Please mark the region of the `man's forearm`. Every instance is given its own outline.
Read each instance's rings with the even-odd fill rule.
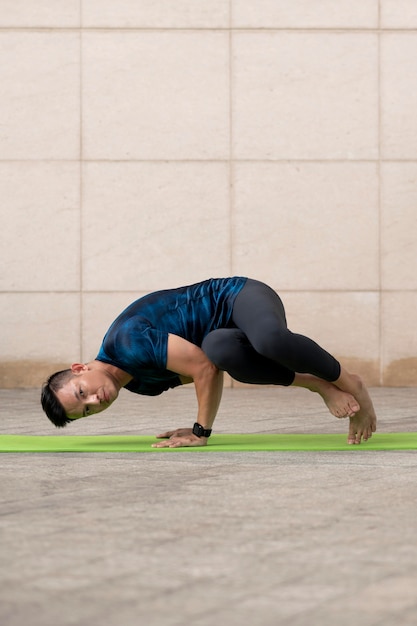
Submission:
[[[210,367],[205,368],[199,375],[194,378],[194,381],[198,404],[197,422],[206,429],[211,429],[218,411],[222,395],[223,387],[223,373],[210,363]]]

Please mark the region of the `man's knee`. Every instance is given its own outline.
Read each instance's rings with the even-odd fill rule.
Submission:
[[[293,334],[287,329],[274,328],[266,332],[259,333],[258,337],[252,338],[251,337],[253,346],[258,353],[274,361],[279,361],[282,357],[285,361],[286,358],[291,356],[293,351]]]
[[[245,347],[248,343],[244,333],[238,329],[217,329],[209,333],[204,339],[201,347],[210,360],[221,370],[227,371],[231,368],[233,369],[236,365],[242,359],[245,352]]]
[[[203,340],[201,348],[208,358],[220,369],[224,369],[227,364],[227,352],[228,354],[227,345],[228,343],[222,328],[210,332]]]

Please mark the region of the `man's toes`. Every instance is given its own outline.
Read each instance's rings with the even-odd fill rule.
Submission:
[[[354,421],[351,421],[349,426],[348,439],[348,444],[360,444],[361,434],[357,431],[357,427]]]
[[[353,445],[351,444],[355,444],[356,438],[356,432],[352,432],[354,431],[351,429],[349,429],[348,438],[348,444]]]
[[[371,438],[372,436],[372,430],[370,426],[366,431],[366,440]],[[365,435],[364,436],[365,438]]]

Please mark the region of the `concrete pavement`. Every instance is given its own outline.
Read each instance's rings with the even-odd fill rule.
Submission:
[[[241,453],[61,454],[0,454],[0,537],[1,541],[0,622],[4,626],[187,626],[242,626],[328,626],[416,626],[417,617],[417,456],[415,451],[372,452],[363,445],[342,452]],[[39,434],[153,434],[171,427],[191,425],[194,420],[195,400],[192,388],[183,388],[150,399],[125,392],[110,410],[57,432],[40,410],[37,390],[0,390],[0,421],[2,433]],[[226,389],[216,425],[216,432],[345,432],[348,422],[331,417],[317,396],[302,389],[264,388]],[[417,431],[417,389],[377,389],[371,390],[382,432]]]

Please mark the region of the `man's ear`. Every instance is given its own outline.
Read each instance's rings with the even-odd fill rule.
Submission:
[[[89,370],[88,369],[87,365],[79,363],[73,363],[71,366],[71,370],[73,374],[80,374],[85,371]]]

